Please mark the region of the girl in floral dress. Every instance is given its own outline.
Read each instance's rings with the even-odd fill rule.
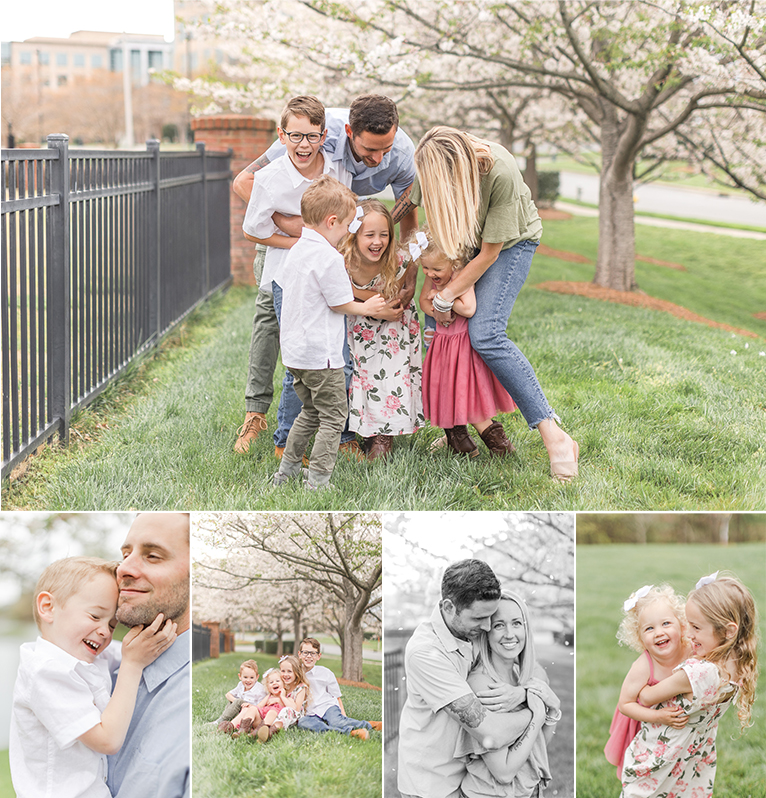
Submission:
[[[397,298],[405,272],[403,261],[396,253],[393,221],[387,207],[377,200],[369,199],[360,202],[357,213],[358,227],[352,223],[349,234],[339,246],[339,251],[343,254],[356,298],[366,299],[378,292],[391,301],[380,317],[347,316],[348,339],[354,372],[350,388],[349,407],[349,428],[365,438],[367,458],[371,460],[387,456],[391,452],[394,436],[413,433],[424,425],[421,397],[421,376],[422,364],[419,321],[414,303],[403,309]]]
[[[736,704],[741,731],[749,726],[757,676],[757,614],[752,594],[737,578],[726,576],[719,577],[717,572],[709,577],[703,577],[687,598],[686,613],[694,656],[677,666],[672,675],[653,686],[646,686],[639,692],[639,699],[644,706],[657,705],[682,708],[689,721],[681,730],[645,722],[626,752],[622,778],[623,789],[620,798],[708,798],[712,797],[716,768],[715,743],[718,721],[731,704]]]
[[[618,642],[642,653],[634,662],[624,680],[610,729],[610,737],[604,749],[607,760],[617,768],[617,777],[621,778],[625,752],[640,729],[641,722],[669,725],[682,729],[689,719],[680,708],[665,707],[653,709],[638,703],[638,694],[645,685],[653,685],[672,674],[674,669],[692,654],[691,644],[686,634],[687,627],[683,598],[675,593],[670,585],[647,585],[634,592],[623,604],[624,615],[617,634]]]

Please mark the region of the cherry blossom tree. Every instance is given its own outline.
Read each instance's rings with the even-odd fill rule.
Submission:
[[[365,626],[371,612],[373,626],[377,623],[375,613],[381,602],[382,559],[381,552],[381,519],[374,514],[335,513],[225,514],[208,516],[199,524],[197,534],[205,545],[221,552],[223,556],[209,555],[196,561],[194,582],[206,588],[241,592],[257,584],[259,590],[252,598],[254,605],[273,619],[278,617],[292,626],[297,640],[304,635],[309,617],[324,627],[336,628],[341,640],[343,677],[353,681],[362,681],[362,648]]]
[[[601,166],[599,246],[594,282],[620,290],[636,289],[633,187],[640,158],[654,163],[693,155],[700,168],[714,165],[732,182],[762,197],[766,148],[763,135],[766,101],[763,76],[766,65],[766,0],[632,0],[623,3],[594,0],[531,0],[508,3],[479,0],[222,0],[208,27],[240,51],[239,78],[232,74],[232,82],[202,85],[212,103],[261,105],[283,100],[286,91],[314,91],[331,103],[372,87],[385,87],[406,108],[415,108],[433,94],[457,96],[456,107],[469,109],[481,97],[517,98],[529,92],[558,100],[536,106],[548,141],[598,148]]]

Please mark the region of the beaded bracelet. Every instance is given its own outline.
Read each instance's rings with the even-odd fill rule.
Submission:
[[[433,308],[437,311],[445,313],[451,311],[454,304],[454,300],[450,301],[444,300],[438,292],[433,298],[432,302]]]
[[[546,713],[544,724],[547,725],[553,725],[557,723],[562,717],[562,712],[560,708],[550,716]]]

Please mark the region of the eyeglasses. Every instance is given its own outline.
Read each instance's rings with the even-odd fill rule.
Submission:
[[[324,132],[320,133],[314,132],[309,133],[291,132],[285,131],[285,134],[292,143],[300,144],[305,137],[308,141],[308,142],[314,144],[319,143]]]
[[[312,651],[299,651],[300,656],[305,656],[315,658],[319,656],[320,655],[316,652]]]

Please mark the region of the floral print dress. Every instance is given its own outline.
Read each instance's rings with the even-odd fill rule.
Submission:
[[[359,315],[348,315],[347,320],[348,340],[354,372],[351,383],[349,401],[349,429],[367,438],[378,434],[392,436],[412,433],[425,425],[421,395],[422,360],[419,322],[415,305],[413,301],[404,311],[401,321],[387,321]],[[380,275],[366,285],[356,287],[369,290],[380,290]],[[405,267],[401,263],[397,279],[404,275]]]
[[[621,798],[708,798],[712,797],[716,768],[716,756],[715,741],[719,719],[733,702],[737,692],[737,686],[731,683],[725,687],[722,695],[718,694],[720,679],[719,671],[713,663],[692,658],[685,661],[673,670],[683,669],[689,678],[693,695],[691,700],[678,696],[657,706],[681,707],[690,719],[684,728],[676,729],[660,724],[642,723],[640,730],[625,753]]]
[[[287,694],[287,698],[298,699],[302,692],[303,700],[300,710],[297,711],[290,707],[286,706],[282,707],[277,716],[276,721],[282,721],[284,730],[297,723],[298,719],[305,715],[306,699],[306,684],[300,684]]]

